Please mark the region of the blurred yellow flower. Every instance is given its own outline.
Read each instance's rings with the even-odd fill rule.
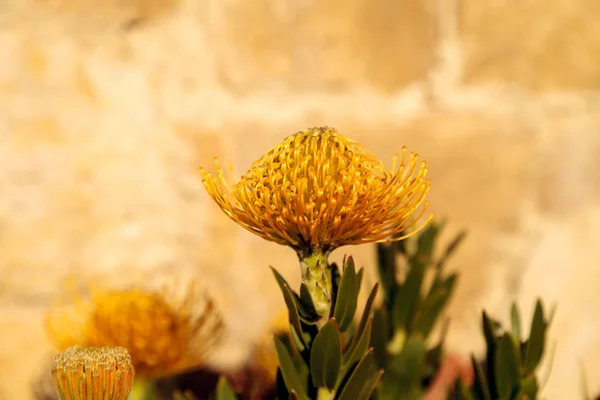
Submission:
[[[169,296],[165,293],[138,289],[94,292],[90,299],[72,298],[72,304],[52,309],[46,316],[46,330],[51,340],[60,351],[75,345],[88,346],[122,346],[128,350],[137,374],[141,377],[152,378],[173,375],[197,367],[203,363],[207,354],[215,344],[223,328],[222,319],[211,299],[206,296],[200,296],[190,287],[181,300],[176,300],[176,296]]]
[[[60,400],[126,400],[132,388],[134,376],[134,369],[129,355],[123,347],[111,347],[89,348],[72,347],[63,352],[56,355],[52,367],[52,374],[59,396]]]
[[[403,147],[400,163],[396,154],[391,170],[386,169],[381,161],[360,145],[331,128],[322,127],[304,130],[290,136],[253,163],[247,173],[236,184],[231,177],[227,178],[215,158],[217,177],[204,169],[200,169],[203,182],[209,194],[228,216],[243,227],[267,240],[290,246],[300,253],[328,252],[340,246],[388,240],[398,233],[405,232],[423,215],[428,205],[425,199],[429,189],[426,162],[418,163],[418,154],[410,153]]]

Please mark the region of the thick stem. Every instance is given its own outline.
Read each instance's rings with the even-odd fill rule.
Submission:
[[[326,321],[329,317],[332,305],[332,281],[331,273],[328,262],[329,252],[325,252],[317,250],[309,254],[299,254],[300,262],[301,266],[302,280],[307,286],[312,298],[317,313]]]

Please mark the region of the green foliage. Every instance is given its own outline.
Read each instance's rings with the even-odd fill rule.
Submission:
[[[352,257],[344,260],[342,273],[335,264],[329,265],[332,285],[332,306],[329,318],[322,318],[316,311],[307,286],[303,282],[297,294],[276,270],[272,269],[288,309],[290,335],[275,336],[274,343],[280,365],[277,377],[277,399],[416,400],[422,398],[443,363],[444,341],[447,324],[442,327],[440,338],[432,341],[431,337],[456,287],[457,277],[456,273],[445,273],[444,266],[464,238],[464,232],[457,235],[438,256],[434,255],[442,224],[432,222],[427,228],[410,240],[377,245],[379,282],[371,290],[360,319],[355,319],[364,269],[356,270]],[[544,313],[542,303],[538,300],[527,337],[523,337],[520,310],[513,304],[510,311],[511,329],[505,330],[484,311],[482,315],[482,330],[486,345],[485,361],[481,362],[472,356],[473,382],[456,381],[447,398],[459,400],[530,400],[538,397],[539,383],[535,375],[545,350],[546,334],[550,319]],[[240,398],[222,379],[217,390],[214,400],[227,400]],[[382,303],[375,307],[378,287],[382,288]],[[405,261],[405,270],[401,271],[401,259]]]
[[[300,287],[300,294],[294,293],[281,275],[273,269],[276,280],[281,290],[288,309],[291,337],[275,337],[275,346],[280,364],[278,375],[278,399],[369,399],[380,379],[382,372],[378,366],[373,351],[369,349],[372,327],[372,309],[379,285],[374,286],[368,299],[360,321],[357,326],[353,322],[357,308],[359,291],[362,282],[363,270],[356,271],[352,257],[343,262],[343,271],[340,276],[338,267],[334,264],[329,266],[329,271],[332,275],[333,297],[332,315],[323,321],[314,310],[310,294],[304,284]]]
[[[535,374],[540,364],[546,344],[546,334],[551,318],[545,316],[542,302],[537,300],[528,338],[523,340],[521,330],[521,318],[517,306],[513,304],[511,311],[511,326],[509,331],[504,330],[499,322],[491,319],[485,311],[482,314],[482,328],[486,343],[486,359],[480,363],[473,355],[471,359],[475,375],[473,386],[469,388],[462,382],[457,382],[454,398],[458,400],[490,400],[494,399],[509,400],[525,400],[538,398],[539,383]]]
[[[214,396],[214,400],[237,400],[242,398],[236,393],[224,377],[221,377],[218,382]]]
[[[403,241],[381,244],[377,245],[378,267],[379,277],[383,291],[383,303],[374,313],[373,326],[371,340],[377,365],[386,371],[376,392],[377,399],[420,399],[426,387],[431,381],[441,362],[444,334],[436,344],[431,347],[427,345],[429,337],[448,303],[454,290],[457,279],[456,274],[445,274],[443,269],[446,262],[465,236],[462,232],[447,246],[443,254],[436,260],[433,255],[436,243],[442,228],[441,224],[433,222],[421,233],[414,237],[411,250],[411,242]],[[399,279],[399,257],[406,261],[406,275],[404,279]]]

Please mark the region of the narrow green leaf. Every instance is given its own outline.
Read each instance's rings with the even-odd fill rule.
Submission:
[[[397,385],[407,388],[411,387],[419,383],[426,358],[426,347],[425,342],[417,338],[409,338],[403,348],[401,352],[391,359],[388,365],[384,379],[388,376],[393,379]]]
[[[277,371],[275,385],[275,398],[278,399],[283,399],[287,398],[290,394],[290,392],[286,386],[281,370],[281,368],[278,368]]]
[[[533,372],[538,365],[542,357],[545,346],[546,324],[544,317],[544,313],[542,304],[540,300],[537,301],[531,326],[530,334],[526,348],[524,366],[524,372],[526,376]]]
[[[220,377],[217,384],[215,394],[215,400],[237,400],[238,397],[227,381],[224,377]]]
[[[376,283],[373,287],[371,292],[366,302],[360,322],[355,336],[352,341],[356,340],[356,337],[361,335],[366,328],[367,323],[370,319],[373,305],[378,291],[379,283]]]
[[[351,268],[354,270],[356,270],[355,264],[354,260],[352,256],[348,256],[350,257],[344,259],[343,267],[345,271],[346,268]]]
[[[339,329],[343,332],[345,332],[348,326],[352,321],[357,307],[359,286],[358,288],[358,278],[356,274],[353,260],[350,256],[343,272],[334,309],[334,317],[339,323]]]
[[[332,263],[329,267],[331,273],[332,285],[332,304],[336,303],[340,285],[341,281],[341,277],[340,270],[336,263]],[[346,262],[346,258],[344,256],[344,266]],[[330,318],[333,314],[331,312]],[[331,311],[333,312],[333,308]]]
[[[375,358],[378,368],[385,369],[388,355],[386,346],[390,338],[389,329],[387,325],[387,318],[385,309],[383,307],[375,309],[373,314],[372,331],[370,345],[373,349]]]
[[[449,324],[449,319],[446,319],[443,324],[439,335],[439,339],[436,345],[428,349],[426,357],[426,365],[434,370],[430,372],[432,373],[436,372],[440,367],[442,363],[444,352],[444,342],[448,332]]]
[[[528,397],[526,399],[537,399],[538,395],[539,387],[537,379],[534,375],[530,375],[530,376],[526,378],[521,381],[521,388],[520,392]],[[517,397],[520,399],[523,397]]]
[[[381,283],[384,297],[384,302],[389,305],[394,297],[394,290],[396,283],[396,270],[397,272],[396,253],[392,244],[388,243],[378,243],[376,247],[377,255],[377,262],[379,278],[379,282]]]
[[[440,227],[437,223],[430,223],[428,227],[418,236],[417,243],[417,248],[416,261],[420,263],[427,264],[430,262],[433,251],[437,237]]]
[[[383,371],[377,368],[372,351],[371,349],[357,365],[339,393],[339,396],[336,396],[336,400],[365,400],[369,399],[381,377]]]
[[[513,302],[511,306],[511,329],[512,333],[519,343],[522,341],[521,334],[521,322],[520,313],[517,304]]]
[[[449,277],[444,283],[444,285],[437,290],[429,293],[422,303],[414,319],[412,332],[421,334],[423,338],[427,338],[431,332],[438,318],[446,306],[454,289],[456,278],[455,274]]]
[[[342,357],[342,351],[341,334],[336,320],[332,318],[322,327],[314,340],[310,356],[310,364],[312,381],[315,387],[326,387],[330,390],[333,390],[336,384],[341,367]]]
[[[359,294],[361,289],[363,280],[364,272],[364,268],[360,268],[357,272],[357,284]]]
[[[316,323],[320,318],[320,317],[316,311],[313,301],[307,286],[305,283],[301,283],[299,301],[301,306],[298,307],[299,315],[300,319],[305,323],[311,325]]]
[[[454,253],[458,247],[462,242],[465,238],[467,234],[466,231],[461,231],[450,243],[446,248],[445,252],[443,254],[439,259],[436,264],[436,269],[441,272],[445,264],[448,260]]]
[[[474,378],[473,387],[478,399],[483,400],[492,400],[492,398],[485,374],[481,365],[477,359],[472,354],[471,358],[471,362],[474,373]]]
[[[486,366],[487,372],[486,376],[491,377],[496,376],[494,371],[495,367],[496,350],[497,346],[496,341],[496,334],[494,325],[494,321],[491,320],[484,310],[482,313],[482,327],[486,344]],[[496,380],[493,378],[488,382],[491,395],[494,399],[498,397],[497,393]]]
[[[433,281],[429,288],[428,293],[429,294],[441,289],[451,289],[452,292],[458,278],[458,273],[452,273],[445,277],[440,274],[436,273]]]
[[[364,331],[362,333],[360,337],[356,337],[349,349],[344,354],[342,358],[342,367],[341,372],[338,378],[338,383],[344,378],[350,369],[356,365],[356,363],[360,361],[369,348],[369,344],[371,336],[372,326],[372,320],[369,320]]]
[[[308,344],[304,340],[303,336],[303,332],[297,307],[297,303],[294,299],[294,293],[292,292],[284,278],[272,267],[271,268],[283,295],[288,311],[289,322],[296,331],[296,337],[304,347]]]
[[[299,371],[303,377],[308,377],[309,372],[308,369],[308,360],[305,361],[304,355],[301,352],[301,351],[296,344],[292,339],[290,335],[284,334],[276,335],[279,338],[286,348],[292,360],[297,371]]]
[[[296,366],[292,356],[289,352],[286,346],[278,337],[274,337],[275,346],[280,366],[281,373],[286,386],[289,392],[295,391],[299,399],[304,400],[308,400],[307,391],[308,380],[307,367],[301,371]]]
[[[286,285],[289,289],[291,297],[294,302],[300,319],[308,325],[314,325],[320,318],[314,307],[312,299],[305,284],[301,283],[301,296],[298,296],[290,287],[290,286],[280,273],[271,267],[272,271],[281,290],[282,285]]]
[[[408,272],[407,277],[404,283],[396,288],[396,296],[394,300],[394,304],[392,310],[393,325],[396,330],[401,329],[405,331],[410,332],[413,317],[418,307],[425,268],[424,264],[413,262]]]
[[[289,400],[298,400],[298,397],[295,391],[292,390],[289,394],[288,399]]]
[[[509,399],[511,395],[519,386],[519,381],[520,365],[517,352],[514,341],[507,332],[500,338],[496,352],[495,367],[495,378],[499,397]]]

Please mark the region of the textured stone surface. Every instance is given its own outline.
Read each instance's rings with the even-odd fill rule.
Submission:
[[[419,79],[423,79],[433,60],[433,22],[425,1],[413,1],[409,2],[388,0],[366,1],[362,0],[342,1],[335,0],[298,2],[294,1],[273,2],[268,0],[240,1],[236,0],[226,3],[218,12],[221,24],[215,29],[218,34],[218,64],[219,76],[226,85],[237,92],[283,88],[298,90],[341,90],[363,85],[372,85],[383,91],[395,91]]]
[[[51,355],[51,348],[43,336],[42,319],[42,308],[18,307],[9,307],[3,306],[0,310],[0,328],[2,332],[2,341],[0,341],[0,391],[0,399],[31,399],[31,389],[32,385],[47,366],[48,359]]]
[[[593,0],[570,2],[559,0],[544,1],[540,0],[510,1],[480,0],[460,0],[460,8],[459,27],[465,62],[464,77],[468,83],[489,82],[511,83],[538,90],[567,89],[600,89],[600,73],[597,67],[600,55],[600,33],[597,22],[600,17],[600,3]]]

